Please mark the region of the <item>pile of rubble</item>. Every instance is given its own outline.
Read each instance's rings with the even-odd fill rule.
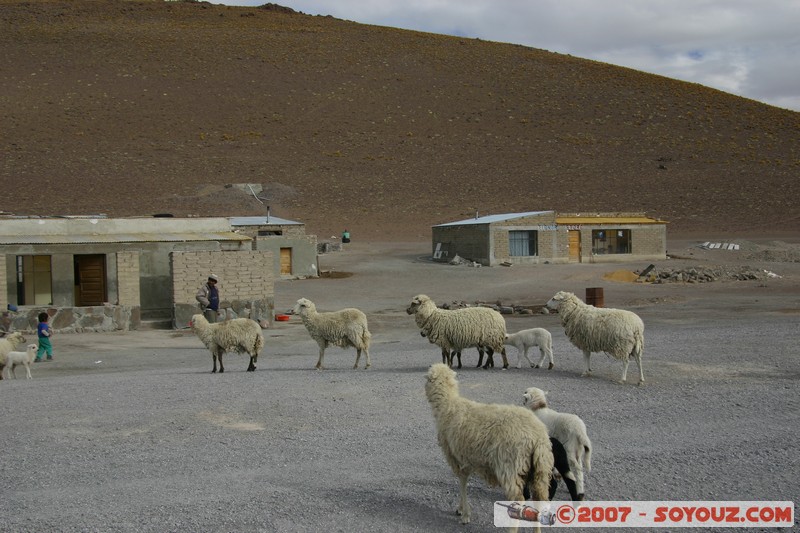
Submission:
[[[544,305],[531,306],[511,305],[505,305],[501,302],[490,303],[484,302],[475,302],[473,305],[463,301],[454,301],[450,303],[444,303],[438,306],[443,309],[459,309],[469,307],[485,307],[493,309],[504,315],[527,315],[539,313],[546,314],[549,312]]]
[[[655,283],[704,283],[718,281],[736,281],[763,280],[780,277],[772,272],[766,270],[742,266],[699,266],[694,267],[658,270],[647,275],[644,281]]]

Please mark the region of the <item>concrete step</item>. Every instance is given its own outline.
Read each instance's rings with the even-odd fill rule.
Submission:
[[[142,319],[139,326],[138,330],[169,330],[173,329],[173,322],[171,318],[162,318],[154,319]]]

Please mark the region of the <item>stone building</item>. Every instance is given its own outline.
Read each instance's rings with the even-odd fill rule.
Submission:
[[[211,272],[219,276],[225,316],[249,316],[264,323],[271,321],[274,302],[275,259],[273,251],[254,249],[252,237],[234,232],[228,218],[194,218],[150,217],[111,219],[98,216],[90,217],[0,218],[0,288],[0,306],[5,312],[2,325],[7,329],[30,330],[35,329],[37,313],[45,310],[51,317],[51,326],[58,331],[105,331],[138,329],[143,320],[168,322],[175,327],[186,327],[188,319],[199,309],[193,295]]]
[[[448,262],[456,256],[485,265],[585,262],[596,263],[621,262],[633,260],[653,261],[666,258],[666,222],[637,213],[568,213],[558,214],[554,211],[532,211],[526,212],[491,215],[437,225],[432,228],[433,260]]]

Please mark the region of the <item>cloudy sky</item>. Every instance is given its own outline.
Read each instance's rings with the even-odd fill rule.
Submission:
[[[700,84],[800,112],[800,0],[326,0],[275,0],[277,4],[311,15],[328,15],[355,22],[519,44],[628,67]],[[264,5],[264,0],[214,0],[229,5]]]

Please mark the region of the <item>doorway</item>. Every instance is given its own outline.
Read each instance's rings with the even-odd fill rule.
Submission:
[[[292,248],[280,248],[280,275],[292,275]]]
[[[95,255],[74,255],[75,277],[75,306],[91,306],[102,305],[107,301],[106,286],[106,257],[102,254]]]
[[[581,262],[581,234],[580,230],[568,230],[569,256],[569,262]]]

